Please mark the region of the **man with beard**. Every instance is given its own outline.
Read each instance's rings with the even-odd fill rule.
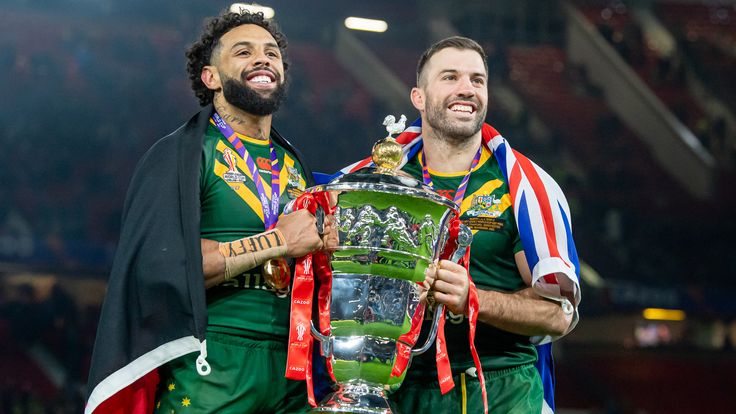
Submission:
[[[429,299],[445,305],[450,313],[446,327],[447,351],[451,358],[451,370],[454,382],[462,385],[442,396],[438,382],[428,382],[435,370],[435,360],[429,352],[414,360],[404,384],[393,397],[401,412],[424,412],[430,408],[437,412],[483,412],[483,385],[492,411],[498,413],[543,413],[543,385],[535,365],[537,353],[531,337],[562,336],[573,328],[577,320],[574,308],[577,280],[572,255],[563,255],[559,269],[549,268],[545,272],[560,279],[561,295],[547,295],[550,299],[542,298],[532,287],[533,277],[525,252],[531,249],[521,237],[514,209],[513,191],[503,170],[509,160],[500,158],[500,152],[492,140],[501,135],[484,123],[488,101],[488,70],[483,49],[471,39],[454,37],[436,43],[421,56],[417,71],[417,86],[411,90],[411,101],[421,114],[423,147],[404,165],[403,170],[438,190],[443,190],[461,206],[462,220],[474,233],[469,260],[469,269],[451,261],[442,260],[428,273]],[[467,319],[475,319],[479,321],[475,335],[475,345],[484,373],[481,382],[467,340],[470,327]],[[473,217],[463,214],[475,203],[493,197],[502,201],[500,207],[493,203]],[[477,286],[477,295],[469,295],[472,285]],[[537,264],[535,275],[541,270]]]
[[[475,41],[461,37],[451,37],[434,44],[421,56],[417,70],[417,86],[411,90],[411,101],[422,117],[396,139],[405,146],[402,170],[454,200],[461,207],[461,219],[472,231],[474,236],[469,253],[462,261],[467,267],[448,260],[441,260],[427,271],[427,304],[443,303],[449,311],[444,330],[438,337],[436,354],[429,352],[413,359],[403,384],[391,398],[401,413],[484,413],[486,401],[494,413],[550,413],[553,409],[549,344],[539,354],[535,345],[544,344],[569,332],[577,322],[577,305],[580,300],[577,257],[570,229],[569,210],[563,194],[552,178],[518,152],[512,151],[508,143],[495,129],[484,123],[488,101],[488,70],[484,50]],[[425,313],[422,338],[428,333],[432,311]],[[349,173],[369,164],[367,159],[342,170]]]
[[[311,182],[311,173],[301,161],[297,151],[271,127],[272,117],[286,95],[286,40],[275,24],[259,14],[229,12],[209,21],[200,39],[187,50],[189,79],[203,109],[189,122],[154,145],[139,163],[127,195],[121,236],[100,321],[90,374],[87,412],[150,412],[155,406],[160,413],[187,409],[195,412],[240,413],[275,413],[301,411],[308,406],[303,383],[284,379],[290,303],[289,259],[323,248],[332,232],[328,216],[321,237],[315,217],[305,209],[279,217],[285,204],[300,194]]]

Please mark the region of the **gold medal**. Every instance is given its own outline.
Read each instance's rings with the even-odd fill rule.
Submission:
[[[286,259],[282,258],[268,259],[262,266],[262,274],[266,283],[276,290],[284,290],[289,286],[291,277],[290,267]]]

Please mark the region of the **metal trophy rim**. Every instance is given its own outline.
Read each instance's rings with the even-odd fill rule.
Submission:
[[[360,248],[363,246],[337,246],[332,249],[334,251],[342,251],[355,250]],[[415,253],[407,252],[403,252],[401,253],[413,258],[418,259],[422,259],[427,260],[432,262],[433,258],[429,258]],[[392,252],[393,250],[387,248],[373,247],[365,247],[365,249],[375,252]]]
[[[427,190],[407,187],[395,184],[385,183],[361,183],[352,182],[348,183],[339,183],[318,185],[309,188],[304,192],[315,193],[326,191],[354,191],[369,190],[394,195],[399,194],[411,196],[415,196],[435,202],[455,211],[459,211],[459,206],[453,201],[436,193]]]

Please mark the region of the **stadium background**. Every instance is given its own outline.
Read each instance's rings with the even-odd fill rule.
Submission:
[[[290,91],[287,102],[275,117],[275,126],[303,151],[314,169],[330,172],[367,153],[373,142],[386,134],[381,122],[386,114],[416,115],[407,100],[419,55],[431,42],[455,33],[477,39],[489,54],[490,96],[488,119],[517,148],[548,170],[561,183],[569,199],[580,257],[584,263],[581,322],[575,331],[556,345],[559,413],[727,413],[736,411],[736,265],[734,260],[736,137],[736,2],[723,0],[595,0],[373,1],[369,2],[276,0],[267,2],[289,39]],[[88,365],[107,274],[117,241],[123,197],[137,159],[157,139],[183,123],[198,107],[186,80],[184,50],[197,37],[204,18],[228,7],[228,3],[188,0],[161,2],[134,0],[3,0],[0,9],[0,246],[0,413],[81,413]],[[348,30],[343,23],[348,16],[382,19],[389,28],[381,33]]]

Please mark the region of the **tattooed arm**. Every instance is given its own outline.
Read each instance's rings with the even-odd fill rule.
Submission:
[[[275,229],[252,236],[228,242],[219,242],[207,239],[201,239],[201,245],[203,260],[203,269],[206,289],[231,279],[243,272],[261,265],[268,259],[280,257],[300,257],[310,252],[321,249],[323,245],[322,239],[317,232],[315,217],[306,210],[300,210],[281,217]]]

